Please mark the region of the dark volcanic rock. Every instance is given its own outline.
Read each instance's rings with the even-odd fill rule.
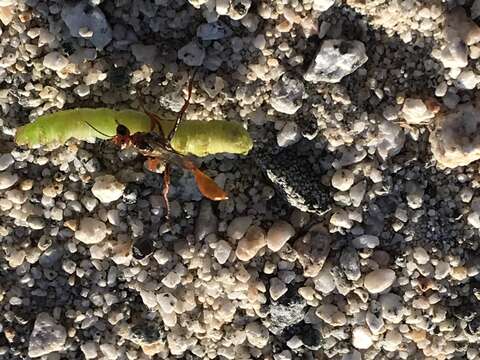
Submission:
[[[277,145],[273,131],[264,138],[256,141],[253,153],[253,157],[257,163],[264,172],[269,180],[274,184],[278,192],[293,206],[303,211],[322,215],[330,209],[331,199],[328,190],[320,181],[322,175],[322,171],[318,166],[318,161],[314,161],[316,152],[320,158],[320,151],[315,149],[309,140],[304,139],[295,144],[285,148],[281,148]]]
[[[303,321],[305,313],[306,302],[297,292],[290,289],[282,298],[281,297],[279,302],[273,302],[268,307],[268,316],[263,322],[270,332],[276,335],[280,335],[283,331],[291,326]]]

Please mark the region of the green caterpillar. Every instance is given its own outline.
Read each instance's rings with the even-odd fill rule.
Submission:
[[[25,145],[31,147],[50,144],[62,144],[71,138],[79,140],[86,140],[95,138],[108,139],[107,135],[115,135],[118,124],[124,125],[133,133],[151,131],[151,121],[145,113],[132,110],[124,110],[118,111],[105,108],[80,108],[78,109],[67,110],[41,116],[32,123],[23,126],[17,129],[15,141],[19,145]],[[211,154],[222,153],[247,154],[252,147],[252,139],[246,130],[238,123],[220,120],[208,121],[183,121],[178,128],[171,142],[172,148],[184,155],[190,154],[201,157]],[[160,123],[164,133],[168,134],[175,124],[170,120],[162,120]]]

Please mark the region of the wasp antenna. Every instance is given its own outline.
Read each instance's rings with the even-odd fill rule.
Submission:
[[[193,84],[197,69],[195,69],[192,73],[192,74],[189,81],[188,88],[187,98],[178,115],[174,126],[168,135],[167,140],[168,143],[170,143],[178,128],[190,103],[191,96],[192,94]]]
[[[94,127],[94,126],[87,121],[85,121],[86,124],[95,131],[104,136],[108,138],[112,138],[116,135],[108,135]]]

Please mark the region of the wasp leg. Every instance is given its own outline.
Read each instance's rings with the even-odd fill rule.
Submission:
[[[171,170],[170,165],[166,164],[165,170],[163,174],[163,184],[162,195],[165,207],[166,213],[165,217],[168,221],[170,218],[170,207],[169,203],[168,196],[170,185],[170,176]]]
[[[193,83],[196,72],[196,69],[192,74],[192,75],[189,81],[187,98],[178,115],[176,119],[174,127],[172,128],[167,137],[167,142],[169,145],[174,136],[183,118],[190,103],[191,95],[192,95]]]
[[[164,204],[166,212],[166,219],[169,220],[170,212],[170,207],[168,199],[168,196],[170,185],[171,166],[162,159],[158,158],[148,158],[146,161],[146,167],[149,171],[154,172],[163,172],[163,182],[162,197]],[[159,167],[161,170],[163,167],[163,171],[159,171]]]
[[[151,133],[152,132],[156,130],[164,142],[165,140],[165,135],[163,131],[163,129],[161,125],[159,116],[156,114],[147,110],[144,103],[143,98],[144,97],[140,95],[140,89],[137,89],[138,96],[137,99],[139,103],[141,108],[149,118],[151,122],[150,129]]]
[[[166,142],[165,137],[165,133],[164,135],[163,129],[160,122],[160,117],[156,114],[147,110],[143,109],[143,110],[150,119],[151,123],[151,129],[150,129],[152,132],[156,130],[160,136],[163,142]]]

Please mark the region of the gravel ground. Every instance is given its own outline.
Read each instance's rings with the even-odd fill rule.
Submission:
[[[89,0],[0,0],[0,359],[266,359],[277,360],[302,359],[480,359],[480,195],[480,100],[475,94],[480,83],[480,0]],[[202,198],[191,175],[178,168],[173,171],[170,195],[171,222],[165,222],[161,175],[145,170],[142,158],[130,149],[121,150],[110,141],[80,142],[73,139],[65,144],[31,149],[14,146],[15,129],[46,113],[81,107],[139,109],[141,98],[149,110],[171,117],[182,107],[193,69],[197,68],[187,120],[223,119],[243,123],[255,141],[249,155],[215,154],[202,159],[202,169],[229,193],[229,200],[215,202]]]

